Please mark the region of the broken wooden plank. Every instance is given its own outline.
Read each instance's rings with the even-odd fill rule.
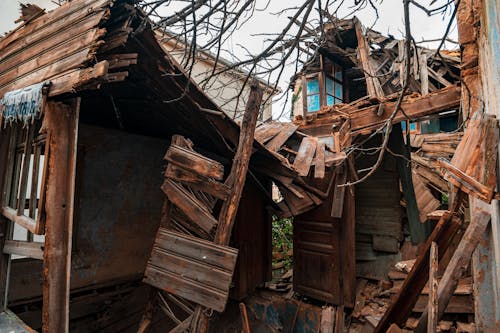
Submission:
[[[44,243],[32,242],[21,241],[11,240],[6,240],[4,244],[3,253],[14,255],[24,256],[35,259],[43,260],[43,255]]]
[[[450,87],[442,89],[424,96],[414,97],[410,96],[404,97],[401,107],[404,113],[399,110],[393,120],[393,124],[406,120],[406,115],[412,120],[440,112],[451,110],[458,107],[460,103],[461,89],[457,86],[450,86]],[[374,105],[350,112],[351,133],[356,134],[363,130],[370,131],[379,127],[388,119],[397,102],[392,101],[388,102],[384,102],[384,109],[392,111],[386,112],[381,116],[377,117],[376,112],[378,105]],[[346,111],[348,112],[350,106],[346,106]]]
[[[391,304],[376,328],[374,333],[385,333],[391,324],[403,325],[410,314],[417,301],[420,294],[426,283],[428,278],[429,260],[429,256],[431,244],[435,241],[438,245],[440,249],[439,254],[439,259],[443,255],[456,232],[461,224],[460,219],[450,213],[443,215],[425,244],[422,252],[417,259],[396,298]]]
[[[193,151],[176,145],[171,145],[168,150],[164,158],[165,160],[189,171],[201,175],[201,176],[213,178],[217,180],[222,180],[224,175],[224,168],[222,164]]]
[[[293,134],[294,134],[298,127],[298,125],[293,124],[289,123],[291,124],[286,124],[280,132],[271,140],[266,144],[266,148],[274,152],[277,152]]]
[[[335,321],[335,311],[334,307],[330,306],[326,306],[328,307],[323,308],[321,313],[320,332],[321,333],[333,333],[334,329]]]
[[[429,319],[427,327],[427,332],[436,332],[437,325],[438,319],[438,312],[437,291],[438,283],[437,278],[438,268],[438,248],[436,243],[432,242],[430,251],[429,270],[429,296],[428,307],[430,310],[429,315]]]
[[[331,212],[331,217],[336,218],[341,218],[343,212],[344,206],[344,202],[346,186],[344,186],[347,181],[347,171],[345,167],[342,167],[338,169],[334,184],[334,190]]]
[[[172,180],[180,182],[196,190],[202,191],[222,200],[224,200],[228,197],[230,190],[228,186],[220,182],[214,180],[189,171],[183,168],[177,166],[173,164],[169,164],[165,173],[165,177],[172,179]]]
[[[382,98],[384,97],[384,93],[381,86],[379,81],[374,72],[370,59],[370,48],[364,35],[360,21],[356,18],[354,23],[357,40],[358,47],[357,48],[358,53],[360,62],[364,73],[367,86],[368,93],[370,96]]]
[[[224,310],[226,303],[238,252],[237,250],[226,246],[217,245],[211,242],[172,231],[160,228],[156,238],[151,258],[144,274],[144,282],[170,293],[187,299],[220,312]]]
[[[293,166],[294,168],[300,176],[308,176],[309,172],[317,146],[317,139],[312,137],[303,138],[296,157],[295,158]]]
[[[177,207],[190,219],[209,235],[217,224],[217,220],[213,217],[207,208],[197,199],[180,185],[169,179],[166,179],[161,188],[171,202]]]
[[[325,175],[325,145],[323,142],[317,141],[316,155],[315,156],[313,161],[314,167],[314,178],[322,179]]]
[[[248,316],[246,307],[244,303],[242,301],[239,305],[241,317],[242,325],[242,333],[251,333],[250,328]]]
[[[439,283],[437,294],[438,300],[438,306],[437,319],[439,320],[448,304],[457,286],[459,278],[461,278],[468,266],[473,253],[482,237],[491,217],[489,213],[477,206],[473,208],[473,212],[470,223],[465,232],[463,237],[460,242],[444,272],[443,276]],[[425,332],[426,326],[429,316],[429,309],[426,309],[422,315],[415,331],[417,333],[421,333]],[[478,204],[476,199],[476,205]]]
[[[255,132],[255,139],[264,144],[266,143],[274,137],[283,129],[283,125],[279,122],[274,122],[276,123],[264,124],[262,125],[257,128]]]

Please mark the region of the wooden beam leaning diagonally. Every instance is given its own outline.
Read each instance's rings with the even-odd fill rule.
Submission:
[[[418,257],[412,269],[405,280],[403,285],[396,298],[391,304],[376,328],[374,333],[385,333],[393,323],[402,326],[406,321],[417,301],[419,296],[427,281],[429,269],[429,255],[432,242],[436,242],[440,250],[439,257],[443,255],[461,224],[461,220],[451,212],[448,211],[443,214],[426,243],[421,254]]]
[[[263,92],[257,83],[252,83],[250,93],[242,121],[238,146],[232,165],[231,171],[225,183],[232,189],[228,199],[224,202],[219,215],[218,225],[214,241],[216,244],[225,245],[229,244],[231,234],[246,178],[252,150],[256,125],[261,103],[262,102]],[[198,333],[208,332],[209,318],[203,311],[202,307],[198,305],[195,310],[191,327],[193,332]]]
[[[474,207],[470,223],[465,232],[463,237],[444,272],[443,276],[439,283],[437,292],[438,304],[437,320],[441,318],[457,286],[459,278],[461,278],[468,266],[473,253],[482,237],[490,220],[490,214],[478,207]],[[426,332],[426,327],[429,316],[429,308],[426,308],[422,315],[416,328],[414,333],[422,333]]]

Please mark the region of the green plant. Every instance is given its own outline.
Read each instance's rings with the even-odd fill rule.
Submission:
[[[284,269],[287,270],[292,267],[293,259],[293,218],[281,218],[273,217],[272,226],[273,257],[273,264],[277,264],[279,262],[283,262]]]

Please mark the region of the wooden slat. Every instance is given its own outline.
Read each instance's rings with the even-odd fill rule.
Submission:
[[[222,179],[224,175],[224,168],[222,164],[195,152],[175,145],[171,145],[166,154],[164,159],[180,167],[205,177],[211,177],[218,180]]]
[[[334,193],[331,212],[331,216],[335,218],[341,218],[344,208],[344,204],[345,192],[346,186],[338,186],[343,185],[347,182],[347,170],[344,168],[339,168],[338,174],[335,179],[334,188]]]
[[[144,282],[173,294],[220,312],[224,310],[235,265],[238,251],[232,248],[215,244],[198,238],[189,236],[168,230],[160,227],[156,238],[152,255],[145,272]]]
[[[455,216],[450,213],[445,213],[443,215],[426,242],[421,254],[418,257],[395,300],[391,304],[376,328],[374,333],[385,333],[391,324],[403,325],[410,314],[417,301],[420,294],[426,283],[428,278],[429,262],[429,256],[431,244],[435,241],[440,249],[439,254],[439,261],[451,242],[451,241],[461,224],[461,221]]]
[[[27,25],[8,34],[0,40],[0,49],[7,50],[11,45],[23,40],[22,38],[30,37],[35,40],[43,37],[43,35],[33,35],[41,32],[48,33],[59,30],[64,26],[74,24],[77,18],[85,17],[94,11],[98,11],[102,7],[111,3],[111,0],[75,0],[70,3],[66,3],[63,5],[58,7],[49,13],[38,18],[31,22]]]
[[[266,146],[268,149],[275,152],[279,150],[288,139],[294,134],[298,127],[298,125],[290,124],[286,124],[283,128],[280,133],[273,138]]]
[[[264,144],[270,140],[280,132],[283,128],[283,127],[282,123],[273,123],[269,124],[264,124],[258,127],[255,132],[255,138],[259,141]]]
[[[317,146],[317,139],[312,137],[305,137],[302,141],[298,152],[294,162],[293,166],[300,176],[306,176],[308,175]]]
[[[9,254],[24,256],[36,259],[43,260],[43,255],[44,243],[22,241],[6,240],[4,245],[3,252]]]
[[[44,67],[35,67],[34,71],[18,77],[14,72],[13,76],[7,83],[5,80],[0,88],[0,96],[8,91],[17,89],[46,80],[54,76],[65,72],[66,71],[77,68],[87,61],[92,56],[91,49],[94,47],[88,47],[81,50],[76,53],[69,56],[54,63],[49,64]]]
[[[52,56],[52,52],[57,52],[57,49],[64,46],[68,47],[77,40],[86,40],[88,35],[95,36],[95,31],[99,30],[97,26],[102,18],[104,11],[92,15],[86,16],[83,20],[64,29],[58,30],[52,35],[44,39],[37,37],[34,39],[16,42],[15,46],[19,48],[18,52],[2,52],[0,60],[0,73],[8,72],[8,69],[18,66],[34,58],[41,57],[46,58]],[[88,43],[95,41],[92,36]],[[20,48],[22,44],[24,47]]]
[[[316,154],[313,162],[314,166],[314,178],[322,179],[325,175],[325,143],[323,142],[317,141],[317,143]]]
[[[202,191],[207,193],[215,197],[220,199],[225,200],[229,194],[230,188],[226,185],[209,178],[203,177],[194,173],[192,173],[182,168],[176,166],[172,164],[169,164],[165,173],[165,176],[173,180],[178,181],[187,185],[194,189]]]
[[[392,122],[397,123],[406,120],[406,115],[411,119],[416,119],[443,111],[451,110],[458,107],[460,103],[461,91],[460,87],[452,86],[437,91],[421,97],[406,97],[401,106],[404,112],[398,111]],[[379,127],[388,119],[394,108],[396,101],[384,102],[384,109],[387,110],[380,118],[376,113],[379,105],[370,106],[350,113],[351,121],[351,132],[357,132],[364,129],[369,130]]]
[[[190,219],[202,229],[209,234],[217,224],[217,220],[211,215],[209,211],[201,202],[179,185],[168,179],[162,184],[162,189],[172,203],[176,206]]]
[[[33,219],[29,217],[22,215],[17,215],[17,211],[16,210],[6,206],[2,208],[2,215],[6,218],[27,229],[31,232],[35,234],[39,233],[36,227],[36,221]]]

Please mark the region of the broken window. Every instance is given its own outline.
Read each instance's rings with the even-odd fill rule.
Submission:
[[[3,188],[2,213],[3,217],[13,222],[9,228],[5,246],[9,254],[9,246],[13,247],[12,254],[18,253],[20,242],[44,242],[44,215],[42,211],[44,206],[43,197],[47,168],[46,161],[46,134],[38,134],[42,121],[38,121],[25,127],[21,124],[13,124],[9,129],[9,138],[7,159],[3,162],[6,172],[6,181]],[[17,255],[12,258],[19,258],[24,256]],[[37,253],[36,257],[41,256]]]
[[[343,87],[343,77],[342,68],[336,65],[332,67],[332,74],[326,71],[322,71],[317,73],[311,74],[306,77],[306,87],[305,92],[306,94],[307,112],[315,112],[320,110],[321,106],[331,106],[331,105],[343,103],[344,94]]]

